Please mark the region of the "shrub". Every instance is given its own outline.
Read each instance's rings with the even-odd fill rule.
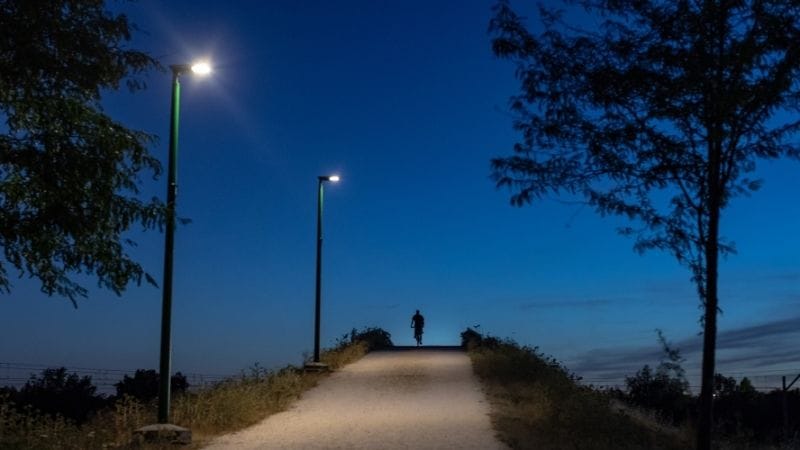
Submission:
[[[394,345],[391,339],[390,333],[378,327],[371,327],[357,332],[355,328],[351,332],[351,342],[356,342],[360,341],[366,343],[367,347],[367,351],[379,350],[393,347]]]
[[[65,367],[44,369],[40,377],[33,374],[12,400],[21,408],[28,406],[39,412],[55,417],[59,416],[80,424],[86,422],[91,415],[106,405],[106,399],[100,395],[96,395],[96,387],[89,376],[80,377],[76,373],[68,374]]]
[[[693,404],[691,397],[686,394],[686,384],[684,380],[673,377],[663,371],[656,370],[654,373],[647,364],[633,376],[625,378],[627,393],[624,398],[631,404],[656,411],[661,418],[675,425],[684,422],[688,417],[688,412]]]
[[[148,402],[157,398],[159,389],[159,373],[151,369],[146,370],[142,369],[137,369],[133,377],[125,375],[121,381],[115,384],[117,398],[121,398],[127,395],[143,402]],[[178,394],[182,394],[188,390],[189,384],[186,378],[181,372],[178,372],[171,377],[171,391],[173,395]]]
[[[482,338],[481,334],[471,328],[468,327],[465,331],[461,333],[461,345],[463,349],[471,350],[481,345]]]
[[[632,377],[626,377],[627,394],[623,397],[628,403],[655,411],[663,419],[674,425],[685,422],[688,418],[694,402],[689,394],[685,371],[681,365],[684,361],[680,354],[680,350],[672,346],[666,339],[661,330],[656,330],[663,353],[662,358],[654,373],[647,364]]]

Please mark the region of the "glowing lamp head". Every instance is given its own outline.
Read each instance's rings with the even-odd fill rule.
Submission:
[[[191,71],[195,74],[200,75],[208,75],[211,71],[211,67],[209,63],[204,61],[193,64],[191,67]]]
[[[332,182],[336,182],[340,181],[340,177],[337,175],[333,175],[328,177],[328,180]]]

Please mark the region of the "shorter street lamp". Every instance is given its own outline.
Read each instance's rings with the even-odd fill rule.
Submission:
[[[325,181],[335,182],[341,181],[339,175],[330,175],[328,176],[318,176],[318,191],[317,214],[317,236],[316,259],[316,280],[315,303],[315,323],[314,346],[314,357],[313,362],[315,366],[320,367],[320,326],[321,304],[321,275],[322,253],[322,241],[323,243],[322,230],[323,202],[323,185]]]
[[[199,75],[208,75],[211,71],[211,66],[206,62],[200,62],[193,64],[171,65],[172,77],[172,90],[168,168],[165,242],[162,311],[162,320],[160,350],[158,423],[165,424],[169,422],[171,367],[171,326],[174,234],[176,210],[177,182],[177,164],[180,94],[180,84],[179,79],[182,74],[190,72]]]

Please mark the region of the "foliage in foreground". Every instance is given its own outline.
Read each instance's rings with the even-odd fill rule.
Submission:
[[[201,441],[217,435],[238,430],[257,423],[269,415],[283,410],[304,392],[315,385],[325,374],[305,373],[302,369],[291,366],[275,371],[266,370],[256,364],[248,371],[204,389],[175,396],[172,406],[172,423],[191,428],[196,441]],[[96,413],[81,425],[60,415],[44,414],[29,406],[20,408],[5,394],[0,393],[0,449],[71,450],[117,448],[131,442],[133,430],[156,421],[156,401],[143,402],[129,395],[122,396],[111,406]],[[369,351],[370,343],[357,339],[360,334],[356,332],[352,341],[341,340],[335,348],[322,352],[321,360],[335,370],[359,359]],[[365,336],[388,335],[379,328],[364,330]]]
[[[482,336],[473,330],[469,329],[462,334],[462,343],[469,351],[475,372],[481,380],[485,391],[493,405],[492,420],[501,440],[514,449],[684,449],[690,447],[686,434],[637,417],[617,407],[609,396],[577,384],[577,378],[557,361],[540,353],[537,348],[522,347],[511,341]]]
[[[76,299],[88,293],[77,274],[95,275],[98,285],[120,294],[132,282],[155,282],[128,253],[136,244],[124,236],[127,229],[140,227],[151,229],[162,226],[165,212],[163,203],[159,199],[143,200],[140,195],[141,177],[160,174],[160,162],[147,150],[155,138],[144,132],[128,128],[102,110],[103,95],[117,90],[123,82],[133,91],[144,87],[142,75],[160,66],[154,58],[129,46],[136,28],[125,15],[107,11],[104,1],[51,0],[47,2],[24,0],[5,0],[0,5],[0,127],[0,243],[3,257],[0,267],[0,292],[11,292],[11,278],[26,275],[40,280],[42,292],[67,297],[77,306]]]

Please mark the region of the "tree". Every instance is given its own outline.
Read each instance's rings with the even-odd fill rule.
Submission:
[[[146,402],[150,401],[158,397],[159,381],[159,373],[151,369],[146,370],[142,369],[137,369],[133,377],[125,375],[122,380],[114,385],[116,389],[116,395],[120,398],[126,395],[133,397],[141,401]],[[172,393],[177,394],[184,393],[188,389],[189,385],[185,375],[180,372],[176,372],[170,379]]]
[[[729,397],[737,394],[737,383],[735,379],[731,377],[725,377],[724,375],[717,373],[714,377],[714,397]]]
[[[16,398],[17,402],[21,406],[29,405],[41,413],[52,415],[60,415],[79,424],[86,422],[91,415],[105,405],[105,399],[100,395],[96,395],[96,387],[89,376],[80,377],[76,373],[68,374],[65,367],[54,369],[44,369],[40,377],[33,375],[19,391]]]
[[[632,377],[626,377],[625,381],[627,390],[626,399],[634,404],[656,410],[664,418],[669,419],[671,423],[678,424],[687,417],[687,409],[692,400],[688,394],[689,386],[682,364],[684,360],[680,354],[680,350],[672,346],[666,339],[661,330],[656,330],[663,355],[654,373],[647,364]]]
[[[704,342],[697,447],[707,450],[711,444],[712,402],[718,305],[718,257],[734,250],[732,243],[719,237],[721,213],[734,197],[757,191],[762,181],[749,178],[759,159],[800,158],[797,145],[790,141],[800,125],[783,112],[797,112],[800,95],[798,76],[800,69],[800,2],[795,0],[578,0],[586,15],[603,21],[595,31],[568,25],[559,12],[541,7],[542,31],[533,35],[505,0],[499,0],[490,24],[494,54],[515,61],[522,91],[511,99],[510,108],[515,114],[514,126],[522,135],[511,156],[493,159],[492,170],[498,186],[512,189],[511,203],[519,206],[553,193],[570,195],[592,205],[601,215],[616,214],[630,218],[633,225],[620,231],[635,238],[636,250],[658,249],[668,251],[690,269],[701,302]]]
[[[779,414],[781,408],[770,409],[763,395],[756,391],[749,379],[744,377],[738,385],[734,378],[716,374],[714,378],[715,385],[714,400],[716,414],[715,429],[724,430],[724,434],[742,436],[748,434],[758,436],[765,441],[771,433],[780,430],[781,419]]]
[[[165,216],[164,205],[155,198],[146,203],[138,198],[142,172],[160,173],[160,163],[147,151],[154,138],[143,132],[129,129],[104,113],[101,104],[102,93],[119,89],[123,80],[132,92],[144,87],[143,81],[137,77],[149,69],[159,67],[156,61],[145,53],[127,48],[133,26],[124,15],[116,15],[104,10],[104,0],[1,0],[0,5],[0,114],[4,124],[0,129],[0,240],[4,257],[0,262],[0,288],[8,294],[11,289],[9,270],[40,280],[42,292],[66,296],[77,306],[76,297],[86,296],[87,290],[73,279],[75,274],[86,273],[96,276],[99,285],[120,294],[130,282],[154,281],[126,251],[136,243],[122,236],[132,226],[139,223],[146,229],[160,226]]]
[[[738,389],[739,393],[746,396],[754,396],[757,392],[751,381],[747,377],[743,377],[740,382]]]
[[[661,418],[667,420],[674,426],[687,418],[687,408],[692,399],[686,394],[682,380],[672,377],[668,373],[657,370],[654,372],[649,365],[646,365],[633,376],[625,377],[626,391],[625,399],[635,405],[656,411]]]

